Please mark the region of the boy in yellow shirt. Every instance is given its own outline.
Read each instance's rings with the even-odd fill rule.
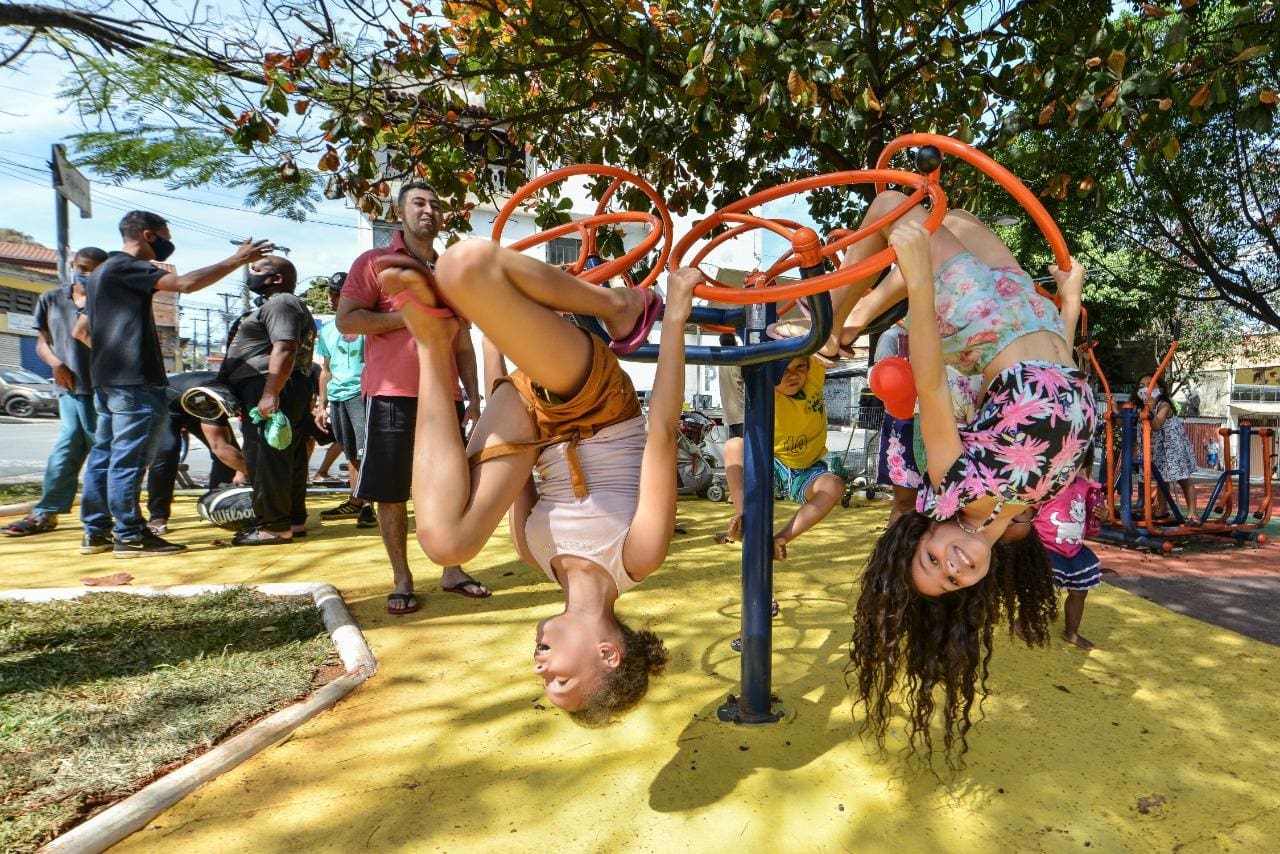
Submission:
[[[774,536],[774,560],[784,560],[787,556],[787,544],[821,521],[844,495],[844,480],[829,472],[825,459],[826,450],[827,418],[824,394],[825,369],[817,358],[811,356],[792,359],[774,391],[774,495],[802,505],[793,517]],[[724,538],[734,542],[741,538],[743,513],[744,451],[743,438],[730,438],[724,448],[725,472],[735,512]]]

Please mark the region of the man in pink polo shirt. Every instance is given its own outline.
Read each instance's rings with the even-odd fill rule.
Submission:
[[[336,324],[340,333],[365,335],[365,367],[361,382],[366,401],[366,444],[354,495],[377,504],[378,525],[392,566],[394,587],[387,601],[388,614],[407,614],[419,610],[407,556],[407,502],[410,496],[419,379],[417,345],[399,315],[379,287],[373,263],[379,256],[395,252],[412,255],[431,268],[438,256],[433,245],[442,223],[441,204],[433,187],[416,180],[401,186],[395,210],[404,230],[395,232],[391,245],[362,253],[352,264],[337,307]],[[455,397],[460,425],[474,423],[480,413],[475,351],[467,328],[457,336],[454,371],[465,387],[467,407],[455,380]],[[489,597],[490,591],[456,565],[443,568],[441,589],[474,598]],[[415,512],[430,513],[430,507],[419,507]]]

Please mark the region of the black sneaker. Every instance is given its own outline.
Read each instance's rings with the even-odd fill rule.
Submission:
[[[319,515],[321,519],[328,520],[355,518],[361,515],[361,506],[354,503],[348,498],[339,505],[326,510],[320,511]]]
[[[140,540],[132,541],[117,541],[114,546],[113,556],[118,559],[126,559],[154,555],[166,555],[175,554],[187,551],[187,546],[173,543],[146,531]]]
[[[86,532],[83,537],[80,549],[80,553],[84,555],[89,555],[102,553],[111,550],[114,542],[112,535],[108,534],[94,534]]]
[[[378,526],[378,520],[372,504],[364,504],[360,509],[356,524],[356,528],[372,528]]]

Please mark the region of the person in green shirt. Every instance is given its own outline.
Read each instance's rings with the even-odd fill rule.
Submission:
[[[366,434],[365,401],[361,393],[361,378],[364,368],[364,336],[339,332],[334,320],[329,320],[320,329],[316,344],[316,354],[322,361],[317,400],[313,413],[317,425],[323,430],[331,430],[348,461],[348,480],[352,493],[338,506],[319,512],[323,520],[355,518],[357,528],[377,527],[377,518],[372,504],[354,495]],[[344,271],[329,277],[329,299],[331,307],[335,312],[347,275]]]

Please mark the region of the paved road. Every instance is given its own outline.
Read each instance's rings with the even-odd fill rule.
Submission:
[[[1119,577],[1107,574],[1106,581],[1178,613],[1193,617],[1234,631],[1251,638],[1274,645],[1280,645],[1280,578],[1269,576],[1241,578],[1193,578]]]
[[[38,480],[42,478],[46,462],[58,436],[60,424],[57,418],[48,417],[30,418],[15,418],[0,415],[0,483]],[[197,480],[204,479],[210,467],[210,456],[204,445],[195,440],[188,454],[187,461]],[[318,447],[311,461],[312,471],[318,466],[323,456],[323,449]]]
[[[52,449],[59,431],[59,420],[55,417],[17,418],[0,415],[0,481],[38,479],[43,473],[45,463]]]

